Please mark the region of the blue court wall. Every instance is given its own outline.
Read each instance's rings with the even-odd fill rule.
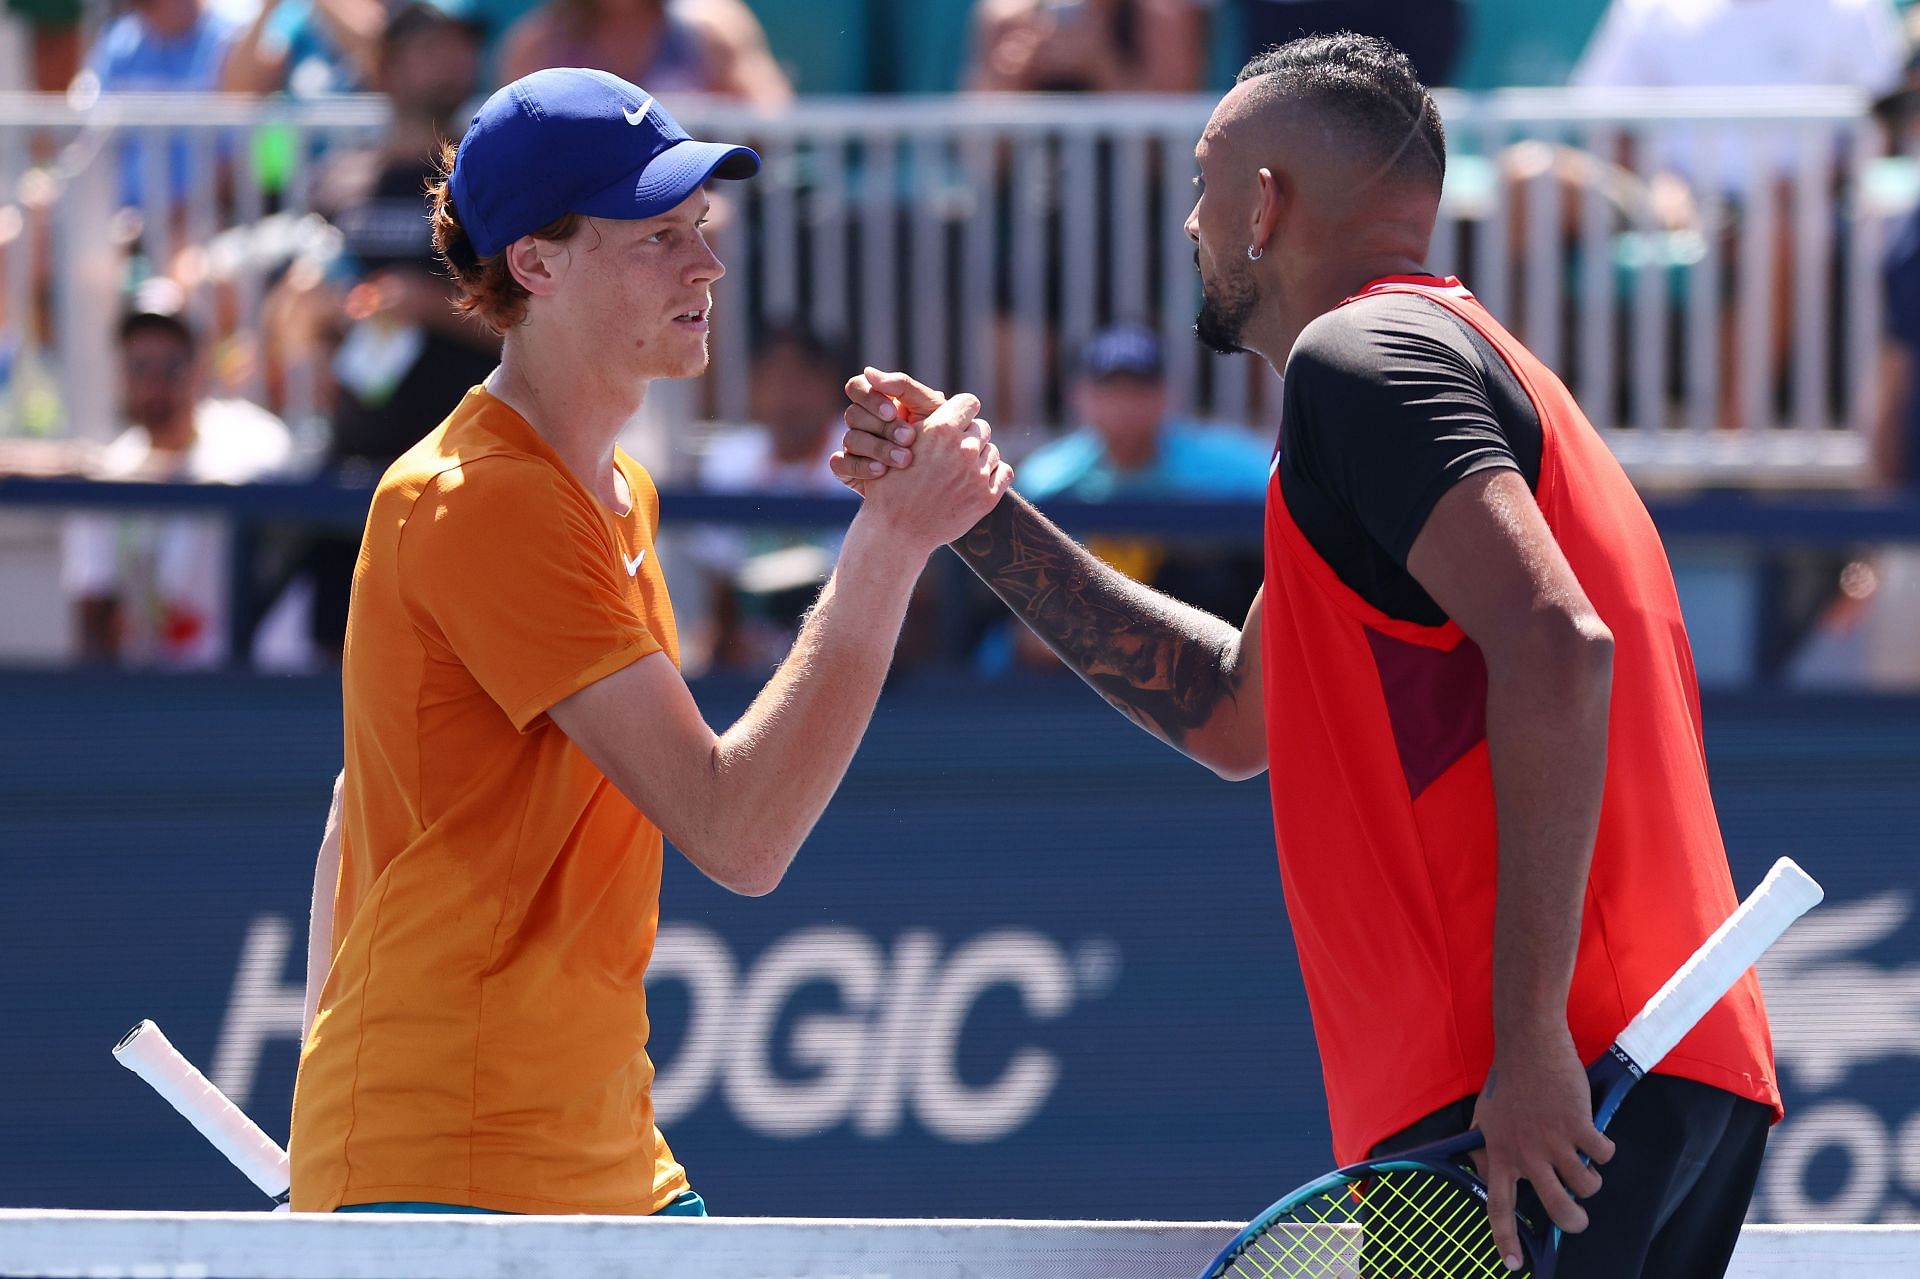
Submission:
[[[1071,681],[981,685],[903,679],[888,692],[844,788],[783,886],[767,899],[733,898],[670,857],[652,986],[661,1108],[672,1145],[717,1213],[1207,1218],[1245,1217],[1326,1162],[1328,1141],[1313,1044],[1277,882],[1264,783],[1228,785],[1166,752]],[[264,1207],[249,1185],[107,1053],[124,1029],[149,1016],[280,1140],[287,1134],[312,856],[339,747],[337,687],[327,681],[0,675],[0,1205],[160,1209]],[[1828,883],[1830,900],[1765,973],[1793,1115],[1776,1137],[1758,1208],[1765,1219],[1911,1220],[1920,1207],[1920,922],[1915,922],[1915,830],[1920,828],[1920,703],[1893,699],[1710,699],[1708,748],[1738,885],[1748,889],[1777,855],[1793,854]],[[753,690],[711,683],[697,691],[715,722],[736,715]]]

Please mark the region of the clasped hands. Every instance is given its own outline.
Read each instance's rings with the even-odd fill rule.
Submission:
[[[841,448],[829,461],[834,475],[873,504],[894,511],[907,506],[945,534],[939,541],[956,541],[993,508],[1013,481],[1013,471],[991,441],[992,429],[976,397],[965,392],[948,397],[906,374],[868,368],[847,381],[846,433]],[[879,484],[892,471],[908,472],[891,483]]]

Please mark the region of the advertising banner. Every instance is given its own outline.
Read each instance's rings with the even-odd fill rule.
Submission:
[[[1265,782],[1228,785],[1138,732],[1074,681],[999,685],[903,680],[886,697],[842,791],[780,889],[759,900],[729,895],[670,852],[650,988],[660,1123],[715,1213],[744,1215],[1212,1218],[1249,1216],[1330,1158],[1318,1065],[1277,877]],[[337,686],[321,681],[0,677],[0,754],[0,1035],[0,1205],[158,1209],[265,1207],[247,1183],[107,1052],[123,1030],[149,1016],[276,1139],[285,1140],[297,1049],[312,861],[340,743]],[[1769,1220],[1909,1221],[1920,1211],[1920,932],[1909,834],[1920,817],[1920,709],[1910,702],[1795,699],[1709,702],[1709,752],[1738,887],[1745,892],[1777,855],[1792,855],[1826,883],[1829,901],[1794,930],[1762,969],[1792,1116],[1776,1133],[1754,1215]],[[716,683],[696,690],[711,722],[728,723],[754,690]]]

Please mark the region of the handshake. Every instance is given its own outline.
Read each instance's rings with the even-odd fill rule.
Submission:
[[[930,551],[965,535],[995,507],[1012,482],[1013,472],[991,440],[991,424],[979,414],[982,406],[976,396],[963,392],[950,398],[903,373],[868,368],[845,383],[849,405],[844,415],[848,430],[830,465],[836,477],[867,499],[865,511],[888,522],[895,536]]]

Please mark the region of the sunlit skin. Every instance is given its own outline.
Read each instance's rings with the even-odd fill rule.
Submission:
[[[1585,1229],[1588,1215],[1575,1199],[1597,1193],[1602,1177],[1580,1157],[1604,1164],[1613,1144],[1594,1128],[1585,1071],[1567,1028],[1566,1002],[1605,770],[1613,639],[1585,597],[1522,477],[1501,469],[1456,483],[1435,506],[1406,556],[1407,572],[1482,651],[1488,669],[1487,738],[1500,824],[1499,908],[1493,943],[1494,1064],[1473,1116],[1487,1143],[1477,1159],[1489,1185],[1489,1215],[1504,1255],[1518,1256],[1513,1210],[1516,1178],[1532,1184],[1555,1223],[1571,1233]],[[1198,197],[1185,225],[1204,287],[1197,332],[1211,348],[1252,351],[1280,372],[1306,326],[1379,278],[1422,273],[1440,204],[1437,166],[1401,161],[1421,140],[1425,103],[1396,151],[1369,148],[1333,114],[1287,92],[1272,76],[1253,76],[1222,98],[1195,149]],[[1267,766],[1257,654],[1265,593],[1256,597],[1241,631],[1124,581],[1015,499],[999,508],[957,548],[984,581],[1095,689],[1129,717],[1226,777],[1248,777]],[[848,384],[847,434],[834,468],[849,483],[872,486],[898,460],[897,404],[925,413],[939,397],[903,374],[869,371]]]
[[[176,39],[192,29],[201,12],[201,5],[194,0],[142,0],[131,7],[157,35],[165,39]]]
[[[592,477],[601,498],[620,510],[629,500],[611,457],[614,438],[641,406],[651,379],[695,377],[707,368],[711,288],[726,272],[703,233],[711,202],[703,189],[662,215],[640,220],[590,219],[565,242],[523,237],[505,250],[509,269],[530,295],[529,314],[539,319],[508,331],[502,364],[487,384],[494,393],[542,424],[542,431],[576,475]],[[568,379],[539,378],[540,369],[574,369]],[[578,353],[592,350],[596,358],[583,362]]]
[[[1107,378],[1083,380],[1075,391],[1075,403],[1080,416],[1101,436],[1109,460],[1120,471],[1137,471],[1152,464],[1158,456],[1160,434],[1168,414],[1168,395],[1165,383],[1157,378],[1115,374]]]
[[[1202,329],[1210,317],[1230,322],[1222,336],[1281,370],[1301,331],[1316,317],[1334,308],[1370,279],[1421,271],[1438,214],[1438,193],[1398,181],[1395,175],[1357,171],[1352,150],[1309,114],[1292,111],[1258,78],[1239,84],[1218,104],[1195,148],[1197,201],[1184,226],[1194,245],[1203,287]]]
[[[480,53],[477,38],[466,28],[451,22],[406,36],[382,57],[381,87],[394,106],[397,117],[451,122],[461,106],[472,98],[479,76]]]
[[[193,439],[193,412],[197,397],[198,371],[193,349],[179,334],[156,327],[136,329],[124,339],[121,352],[122,396],[128,420],[146,430],[153,448],[163,451],[185,450]]]
[[[789,341],[763,349],[750,374],[749,401],[751,419],[766,428],[776,459],[789,464],[814,463],[820,457],[836,424],[842,400],[842,373]]]

